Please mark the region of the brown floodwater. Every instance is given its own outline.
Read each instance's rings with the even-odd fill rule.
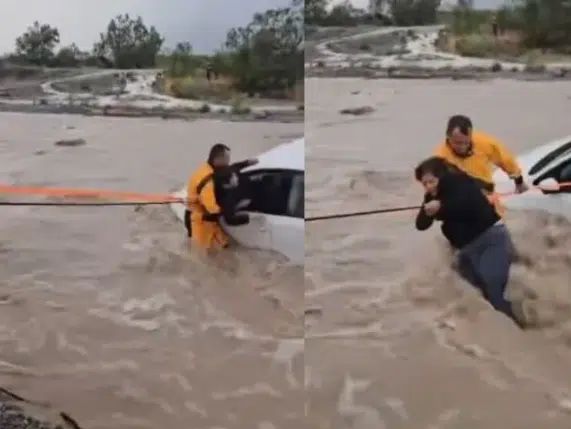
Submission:
[[[522,315],[532,328],[524,333],[490,307],[451,270],[451,256],[437,229],[423,234],[414,230],[414,213],[408,212],[307,223],[305,269],[307,306],[316,310],[306,320],[305,365],[308,426],[314,429],[466,429],[515,428],[522,429],[569,428],[571,424],[571,282],[571,224],[543,213],[509,212],[508,222],[519,254],[508,291],[521,302]],[[571,84],[503,81],[469,82],[442,80],[420,81],[410,80],[306,79],[306,216],[419,204],[423,193],[412,177],[413,166],[429,155],[442,136],[448,116],[461,112],[471,116],[476,126],[500,137],[517,153],[570,133]],[[360,116],[340,115],[341,108],[371,106],[374,112]]]
[[[137,208],[132,207],[72,208],[30,207],[1,207],[0,263],[2,268],[0,327],[0,385],[27,398],[49,402],[54,409],[67,411],[87,429],[191,428],[196,429],[286,429],[303,426],[303,267],[290,266],[279,256],[239,248],[211,258],[190,249],[183,228],[167,206]],[[303,124],[194,122],[1,113],[0,182],[6,184],[110,189],[146,192],[167,192],[182,187],[192,169],[204,160],[211,145],[220,141],[232,147],[234,160],[252,156],[303,134]],[[82,147],[54,147],[56,139],[82,137],[88,142]]]

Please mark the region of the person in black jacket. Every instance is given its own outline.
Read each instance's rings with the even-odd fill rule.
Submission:
[[[212,179],[214,183],[214,189],[216,201],[222,209],[222,215],[227,224],[235,226],[244,225],[249,222],[249,218],[247,214],[238,212],[240,205],[244,200],[249,198],[247,182],[247,178],[241,177],[240,171],[247,167],[254,165],[258,162],[256,159],[248,159],[222,167],[219,166],[215,168]],[[190,210],[186,209],[184,215],[184,224],[189,238],[192,237],[191,218],[191,214]],[[229,151],[228,147],[222,145],[225,150]]]
[[[225,168],[219,168],[215,170],[214,178],[215,192],[216,199],[222,210],[224,219],[228,225],[237,226],[246,224],[250,221],[248,214],[238,212],[248,206],[251,201],[250,189],[248,177],[241,174],[241,170],[257,163],[257,159],[249,159],[231,165]]]
[[[498,311],[502,312],[516,322],[511,304],[504,296],[514,255],[514,249],[510,234],[494,207],[483,192],[477,182],[469,176],[455,169],[443,159],[438,157],[432,157],[419,164],[415,170],[415,177],[425,188],[425,197],[416,219],[416,228],[421,231],[429,229],[435,220],[441,221],[442,234],[457,251],[458,271],[467,281],[479,289],[487,301]]]

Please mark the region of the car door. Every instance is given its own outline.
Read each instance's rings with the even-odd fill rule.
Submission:
[[[268,221],[271,227],[271,234],[272,248],[276,251],[283,254],[295,264],[299,264],[303,263],[304,255],[305,226],[304,217],[304,173],[300,171],[294,171],[283,174],[290,174],[292,179],[287,182],[291,184],[287,199],[286,212],[282,215],[272,215],[268,216]]]
[[[248,224],[237,226],[231,226],[222,221],[223,229],[239,244],[245,247],[249,248],[265,250],[271,250],[271,234],[266,215],[259,213],[249,213],[250,217],[250,221]]]

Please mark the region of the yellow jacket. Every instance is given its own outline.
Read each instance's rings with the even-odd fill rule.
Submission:
[[[192,215],[192,219],[202,220],[205,214],[210,214],[214,215],[219,214],[221,210],[216,201],[214,190],[214,170],[208,163],[204,163],[189,179],[187,187],[187,195],[188,207]]]
[[[216,200],[214,182],[214,170],[208,163],[204,163],[190,178],[187,187],[187,200],[188,208],[191,213],[192,237],[193,242],[204,248],[218,248],[225,247],[228,242],[228,238],[220,226],[218,220],[221,213],[221,209]]]
[[[437,147],[434,154],[445,159],[452,164],[469,175],[483,182],[493,188],[493,170],[492,166],[496,166],[500,168],[513,179],[517,177],[521,176],[521,170],[511,152],[497,139],[482,132],[473,131],[472,136],[472,154],[466,157],[460,157],[456,155],[445,141],[441,142]]]

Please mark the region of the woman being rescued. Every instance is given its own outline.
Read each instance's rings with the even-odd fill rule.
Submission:
[[[445,160],[439,157],[430,157],[415,168],[415,178],[423,185],[425,192],[423,204],[416,218],[416,228],[421,231],[429,229],[435,220],[441,221],[442,233],[457,252],[457,265],[459,273],[470,283],[479,289],[487,301],[496,309],[518,323],[514,316],[510,302],[504,296],[514,255],[514,250],[510,234],[493,204],[484,193],[476,180],[455,168]]]

